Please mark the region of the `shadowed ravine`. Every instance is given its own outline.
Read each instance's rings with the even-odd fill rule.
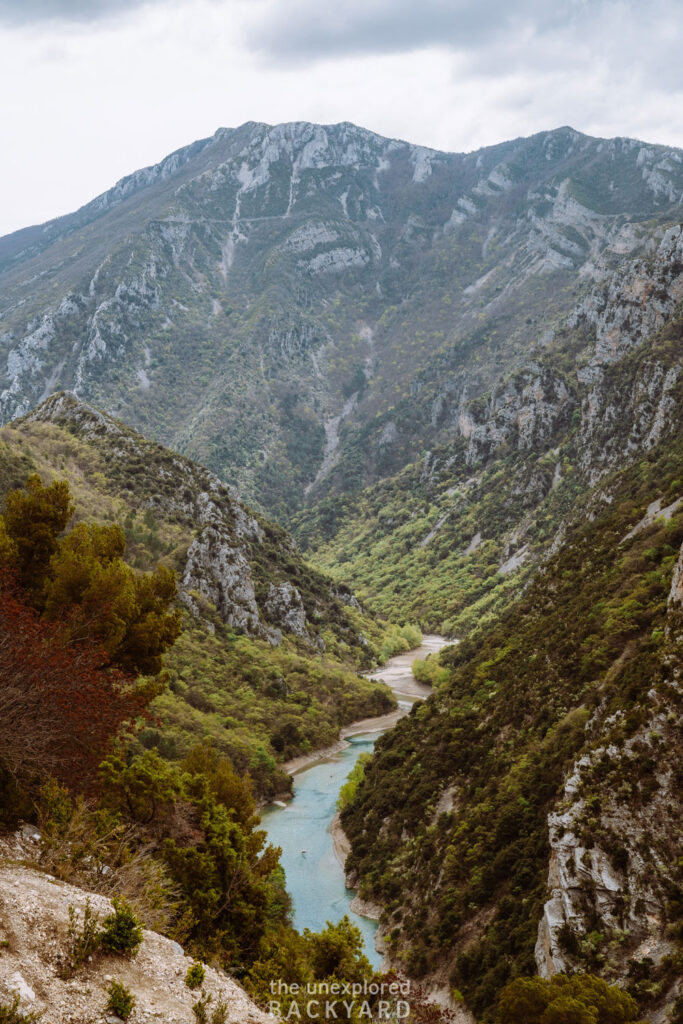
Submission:
[[[335,922],[348,913],[363,932],[368,958],[378,968],[382,958],[373,948],[377,922],[352,912],[353,891],[346,888],[343,867],[337,854],[330,828],[335,815],[338,793],[360,754],[371,751],[378,737],[409,709],[414,701],[425,699],[431,690],[416,681],[411,670],[412,661],[424,658],[446,645],[447,640],[430,634],[418,649],[390,659],[382,669],[374,673],[372,678],[381,678],[391,686],[399,701],[399,711],[390,716],[366,720],[346,728],[342,734],[347,745],[335,753],[325,755],[296,773],[294,781],[294,798],[286,807],[272,806],[263,811],[262,820],[270,842],[282,848],[281,862],[286,872],[287,887],[293,901],[293,920],[296,928],[319,930],[329,921]]]

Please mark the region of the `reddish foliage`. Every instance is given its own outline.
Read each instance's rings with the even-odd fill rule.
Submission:
[[[411,980],[409,993],[399,996],[398,999],[408,1003],[410,1009],[409,1016],[401,1018],[408,1024],[456,1024],[458,1016],[453,1010],[435,1003],[426,989]],[[377,975],[377,979],[387,987],[392,984],[405,984],[407,979],[392,969],[388,972]]]
[[[107,662],[106,652],[92,640],[77,641],[60,625],[43,621],[32,608],[28,607],[6,579],[0,580],[0,766],[17,778],[26,781],[34,776],[52,774],[73,788],[88,789],[96,777],[96,770],[112,738],[124,727],[130,728],[144,709],[144,700],[132,690],[133,679],[118,670],[103,668]]]

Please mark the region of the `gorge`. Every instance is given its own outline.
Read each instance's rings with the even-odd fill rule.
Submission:
[[[331,977],[325,949],[361,970],[332,925],[351,903],[326,831],[340,785],[360,751],[372,753],[339,817],[348,842],[347,879],[377,915],[388,963],[438,996],[457,1020],[494,1024],[505,992],[520,979],[595,976],[629,994],[622,1020],[683,1021],[680,714],[683,517],[683,151],[622,138],[595,139],[565,127],[465,154],[439,153],[354,126],[248,123],[201,140],[128,177],[74,214],[0,239],[0,493],[45,504],[53,480],[68,480],[74,517],[50,543],[73,554],[77,538],[122,526],[126,564],[141,578],[161,564],[176,575],[179,633],[156,677],[142,682],[150,717],[108,756],[95,819],[75,791],[45,804],[44,778],[16,779],[0,756],[3,825],[40,813],[48,823],[37,858],[89,885],[105,885],[68,852],[82,849],[65,822],[115,820],[132,839],[125,858],[153,865],[141,891],[161,885],[164,927],[197,954],[237,974],[262,1005],[270,975]],[[415,669],[425,700],[405,715],[405,669],[420,630],[461,640]],[[64,621],[83,608],[79,581],[113,561],[95,541],[62,592]],[[354,723],[382,718],[385,728],[293,778],[286,769],[353,736]],[[2,572],[19,573],[23,526],[10,516],[0,530]],[[256,809],[276,799],[288,806],[264,814],[264,831],[284,851],[280,863],[259,832]],[[310,914],[304,896],[314,860],[324,886]],[[229,858],[240,860],[240,896],[230,903]],[[294,899],[294,924],[316,931],[308,937],[292,930],[282,866]],[[47,589],[69,561],[42,565]],[[48,615],[36,594],[29,621]],[[152,912],[133,884],[123,892]]]
[[[282,848],[281,862],[285,870],[288,890],[293,898],[293,918],[296,928],[318,930],[349,912],[363,933],[366,954],[375,968],[380,968],[382,959],[375,949],[375,925],[360,912],[355,911],[352,893],[346,886],[343,866],[344,838],[337,823],[336,808],[340,789],[361,754],[371,754],[377,738],[401,716],[407,714],[414,701],[426,699],[430,691],[416,681],[411,669],[413,660],[424,659],[446,646],[449,641],[433,635],[426,635],[421,646],[405,654],[392,657],[374,676],[388,683],[399,701],[399,711],[393,715],[346,726],[341,733],[346,748],[330,754],[309,766],[295,769],[293,801],[283,807],[270,807],[262,814],[262,821],[271,843]]]

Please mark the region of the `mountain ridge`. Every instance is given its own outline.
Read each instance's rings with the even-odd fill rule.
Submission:
[[[678,150],[626,140],[599,141],[564,128],[465,154],[449,154],[385,138],[347,123],[328,127],[295,122],[274,127],[253,123],[219,132],[120,182],[96,201],[98,220],[80,225],[25,261],[0,271],[0,355],[8,361],[0,398],[2,419],[22,414],[54,390],[71,389],[236,483],[240,492],[284,521],[329,493],[349,492],[395,471],[436,444],[443,432],[438,416],[402,446],[391,411],[408,394],[419,408],[422,385],[453,375],[451,351],[473,397],[548,346],[548,332],[601,277],[650,248],[682,213],[683,157]]]
[[[151,720],[140,736],[138,749],[157,750],[174,762],[185,757],[196,743],[209,741],[240,770],[251,773],[259,799],[291,791],[291,781],[280,763],[312,748],[336,742],[341,727],[359,718],[388,711],[393,703],[385,687],[360,678],[358,672],[374,663],[387,628],[362,609],[349,590],[306,564],[282,527],[254,514],[223,481],[202,467],[145,439],[131,428],[74,397],[56,393],[22,419],[0,429],[0,497],[24,485],[29,474],[37,473],[46,484],[56,478],[69,481],[77,522],[119,523],[127,536],[126,558],[135,569],[150,570],[160,562],[176,573],[182,632],[166,656],[167,686],[152,706],[157,722]]]

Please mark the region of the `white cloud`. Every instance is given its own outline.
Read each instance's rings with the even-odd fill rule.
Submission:
[[[51,22],[70,22],[91,23],[107,17],[120,15],[123,10],[131,8],[138,8],[159,0],[0,0],[0,22],[11,25],[23,25],[46,21]]]

